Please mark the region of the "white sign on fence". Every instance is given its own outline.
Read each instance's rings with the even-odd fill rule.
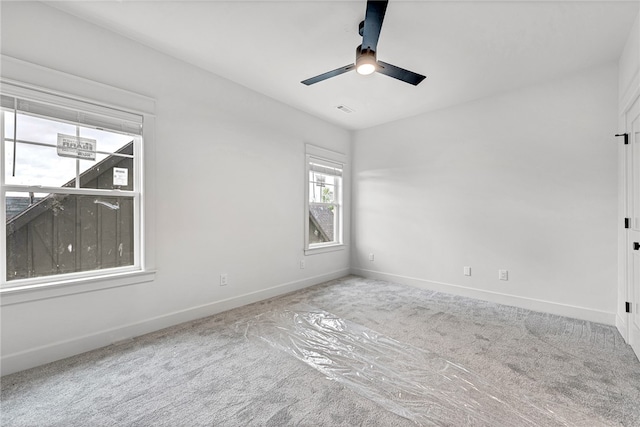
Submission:
[[[76,158],[86,160],[96,160],[96,148],[97,140],[86,138],[62,134],[57,134],[57,152],[58,156]]]

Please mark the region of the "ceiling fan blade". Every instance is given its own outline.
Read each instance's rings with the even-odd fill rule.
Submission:
[[[376,1],[368,0],[363,31],[362,36],[363,34],[362,50],[370,49],[375,52],[376,51],[381,29],[388,3],[388,0],[384,1]]]
[[[378,72],[416,86],[426,78],[426,76],[412,72],[390,64],[378,60],[377,62],[378,66],[376,70]]]
[[[302,81],[302,83],[308,86],[316,83],[339,75],[355,69],[355,64],[350,64],[325,73],[319,75]]]

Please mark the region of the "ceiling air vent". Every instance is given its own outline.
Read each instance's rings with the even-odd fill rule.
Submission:
[[[346,113],[352,113],[354,110],[344,105],[340,105],[336,107],[336,108]]]

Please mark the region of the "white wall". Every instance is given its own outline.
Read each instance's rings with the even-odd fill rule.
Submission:
[[[636,18],[618,63],[619,72],[618,79],[619,100],[618,105],[618,133],[631,132],[631,124],[626,124],[626,112],[631,107],[633,102],[640,94],[640,13]],[[627,233],[623,227],[623,218],[630,216],[626,203],[627,196],[625,186],[625,166],[626,158],[625,151],[629,149],[624,147],[621,137],[618,141],[618,187],[619,201],[618,248],[618,291],[616,325],[624,338],[628,340],[628,315],[625,311],[625,302],[632,300],[628,289],[626,271],[627,249],[630,243],[627,239]]]
[[[571,76],[358,132],[355,136],[353,151],[353,236],[352,272],[538,310],[614,324],[616,305],[617,149],[615,135],[617,122],[617,66],[609,64]],[[509,269],[509,281],[498,281],[498,269]],[[463,266],[472,266],[472,277],[463,277]],[[368,253],[376,255],[373,262],[368,260]]]
[[[630,98],[637,94],[638,88],[640,85],[640,13],[636,18],[632,27],[625,45],[621,56],[619,60],[619,95],[620,107],[624,107],[633,100]]]
[[[2,306],[2,374],[12,372],[159,328],[344,275],[349,269],[349,250],[306,257],[306,270],[299,269],[299,260],[303,258],[304,229],[303,194],[305,142],[350,155],[350,133],[235,84],[44,5],[30,2],[1,2],[1,54],[155,98],[156,102],[155,176],[156,198],[150,207],[156,214],[155,246],[157,274],[153,282],[12,305]],[[219,287],[219,273],[229,273],[229,286]],[[349,241],[349,198],[347,193],[345,233]]]

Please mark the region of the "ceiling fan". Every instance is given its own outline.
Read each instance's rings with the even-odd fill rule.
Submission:
[[[359,74],[366,75],[376,72],[392,77],[415,86],[419,84],[426,76],[377,60],[376,54],[378,41],[381,29],[388,3],[388,0],[382,1],[376,1],[368,0],[367,4],[365,20],[360,23],[359,28],[359,33],[362,37],[362,44],[356,48],[356,59],[355,64],[350,64],[302,81],[304,85],[311,85],[327,79],[347,72],[355,69]]]

